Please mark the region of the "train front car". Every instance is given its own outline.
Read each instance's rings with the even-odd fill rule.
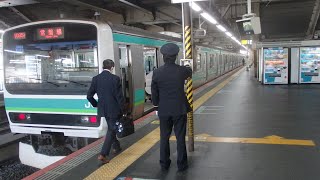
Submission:
[[[98,74],[101,69],[102,60],[107,58],[114,59],[112,32],[111,28],[106,24],[100,24],[88,21],[62,20],[56,21],[52,20],[33,23],[23,25],[12,28],[6,31],[3,36],[3,52],[5,84],[4,89],[4,94],[6,110],[12,132],[32,135],[30,146],[33,145],[33,150],[37,153],[39,149],[39,145],[48,142],[64,145],[68,142],[69,149],[77,150],[80,146],[79,139],[90,138],[98,138],[106,134],[106,122],[96,118],[96,109],[89,104],[86,98],[87,91],[91,83],[92,77]],[[38,161],[30,162],[22,157],[24,149],[28,149],[24,144],[20,143],[20,158],[22,162],[40,168],[46,164],[39,166],[33,163]],[[25,156],[32,152],[24,152]],[[82,138],[72,138],[74,137],[84,137]]]

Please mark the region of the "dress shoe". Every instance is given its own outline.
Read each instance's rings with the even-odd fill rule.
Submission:
[[[103,155],[99,155],[98,158],[98,160],[105,164],[110,162],[110,160],[104,156]]]

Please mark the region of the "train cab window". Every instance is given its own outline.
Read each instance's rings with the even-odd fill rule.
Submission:
[[[80,50],[82,51],[75,51],[76,61],[75,59],[76,66],[81,67],[79,68],[90,67],[98,67],[98,62],[96,57],[95,59],[95,55],[94,52],[90,51]]]
[[[81,95],[86,94],[88,87],[91,83],[92,77],[98,74],[98,53],[97,28],[93,25],[73,23],[58,23],[59,27],[63,27],[65,34],[54,38],[45,38],[37,36],[38,29],[44,29],[48,27],[56,27],[58,24],[52,23],[50,24],[40,24],[19,28],[8,31],[3,37],[3,44],[4,54],[3,58],[5,70],[4,75],[6,90],[13,94],[41,94]],[[28,35],[21,39],[15,39],[14,32],[23,32]]]

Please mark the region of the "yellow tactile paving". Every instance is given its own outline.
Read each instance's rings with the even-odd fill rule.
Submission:
[[[315,146],[315,143],[311,140],[306,140],[290,139],[286,139],[275,135],[269,136],[262,138],[248,138],[228,137],[215,137],[205,134],[201,135],[196,135],[195,137],[195,141],[202,142],[214,142],[231,143],[235,143],[254,144],[269,144],[286,145],[305,146]],[[173,136],[169,139],[171,140],[175,140],[177,139]]]
[[[145,153],[160,140],[160,130],[161,129],[157,128],[140,140],[127,149],[119,155],[114,158],[110,161],[110,163],[104,165],[100,168],[98,169],[86,178],[86,180],[100,180],[113,179],[116,177],[129,166]]]
[[[120,154],[111,160],[110,163],[104,165],[100,168],[95,171],[86,178],[86,180],[102,180],[113,179],[115,178],[128,167],[144,154],[156,144],[160,139],[160,128],[156,128],[156,129],[147,135],[137,142]],[[193,106],[195,111],[198,108],[210,98],[223,88],[226,85],[243,71],[242,69],[225,80],[217,86],[202,96],[202,97],[195,101]]]

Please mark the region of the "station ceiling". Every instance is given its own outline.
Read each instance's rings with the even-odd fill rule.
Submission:
[[[156,32],[167,31],[181,33],[181,18],[181,6],[178,4],[171,4],[171,0],[0,0],[0,28],[5,29],[17,25],[29,22],[42,20],[64,18],[81,18],[96,19],[95,12],[100,12],[99,19],[116,24],[124,24]],[[320,0],[252,0],[252,11],[258,15],[261,19],[262,34],[254,37],[260,41],[287,40],[296,40],[311,39],[316,31],[320,29],[319,17],[320,5]],[[230,31],[240,39],[240,34],[237,25],[235,21],[242,18],[243,14],[247,13],[247,9],[246,0],[208,0],[203,2],[198,2],[201,7],[209,12],[222,24]],[[207,30],[207,37],[196,39],[196,41],[235,49],[238,45],[228,38],[214,26],[206,23],[200,26]],[[198,14],[194,13],[193,18],[194,29],[199,28],[199,22],[202,23],[203,21]]]

